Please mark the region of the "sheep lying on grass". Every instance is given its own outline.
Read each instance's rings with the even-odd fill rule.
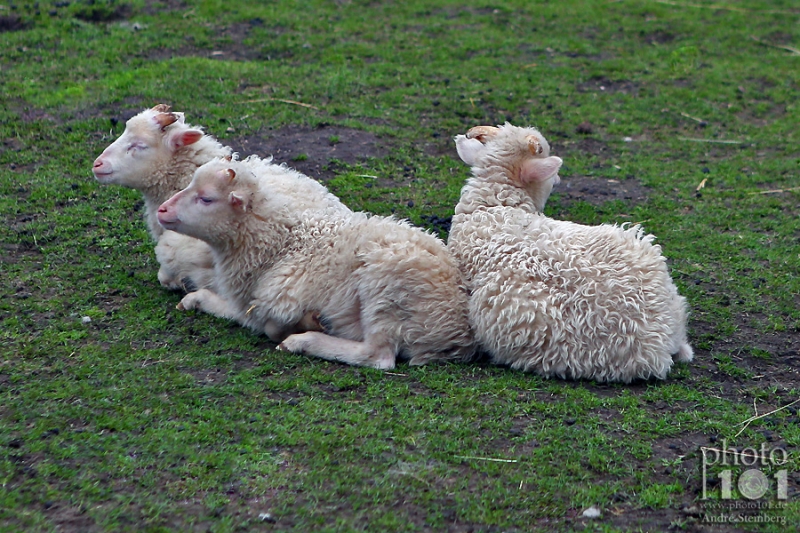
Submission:
[[[383,369],[393,369],[397,357],[409,358],[412,365],[436,361],[463,361],[472,358],[474,345],[467,317],[467,298],[458,269],[442,242],[421,230],[391,218],[299,205],[294,198],[303,181],[298,175],[292,183],[269,184],[241,162],[220,159],[199,168],[189,186],[162,205],[157,216],[164,228],[202,239],[212,247],[216,269],[217,293],[206,289],[186,295],[180,305],[186,309],[198,309],[235,320],[280,342],[282,349],[346,363]],[[319,311],[326,331],[287,335],[287,327],[313,311]]]
[[[92,172],[101,184],[115,184],[139,190],[143,194],[145,202],[145,217],[150,234],[157,242],[156,253],[160,266],[158,278],[162,285],[171,289],[189,289],[213,286],[213,260],[208,246],[200,241],[171,232],[165,232],[158,223],[156,211],[160,204],[187,185],[196,169],[213,158],[231,155],[232,151],[198,128],[185,124],[183,113],[171,112],[169,106],[160,104],[129,119],[122,135],[104,150],[94,163]]]
[[[165,230],[157,223],[157,207],[189,184],[196,169],[217,157],[233,157],[231,148],[224,146],[197,127],[186,124],[183,113],[171,112],[169,105],[159,104],[138,114],[127,122],[124,133],[103,151],[94,163],[93,172],[100,183],[120,185],[138,190],[143,194],[145,202],[145,217],[151,236],[158,242],[155,250],[160,266],[158,280],[167,288],[189,291],[214,287],[214,273],[213,256],[207,243],[188,236]],[[295,170],[254,157],[245,160],[244,164],[252,166],[254,171],[269,181],[279,181],[296,174]],[[328,195],[318,199],[326,205],[333,205],[345,212],[351,211],[334,196]],[[311,202],[299,193],[295,202]]]
[[[464,187],[452,221],[448,244],[471,288],[470,318],[478,344],[488,351],[494,362],[552,377],[628,383],[635,379],[666,378],[674,359],[689,362],[694,355],[686,337],[687,305],[674,286],[659,246],[638,226],[626,229],[612,225],[587,226],[552,219],[540,214],[555,182],[559,181],[560,158],[549,155],[549,145],[537,130],[506,125],[498,127],[479,126],[455,139],[460,158],[472,167],[472,176]]]

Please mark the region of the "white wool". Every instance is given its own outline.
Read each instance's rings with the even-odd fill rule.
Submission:
[[[298,202],[296,191],[306,189],[306,199],[316,194],[336,199],[324,187],[297,174],[292,181],[271,184],[249,172],[244,162],[218,160],[199,168],[191,185],[162,206],[161,221],[167,227],[207,240],[215,254],[218,294],[203,290],[187,295],[182,302],[183,308],[197,308],[237,321],[280,342],[284,349],[348,363],[379,368],[394,368],[396,356],[407,358],[414,364],[445,360],[468,361],[475,351],[467,316],[467,297],[458,268],[441,240],[402,221],[343,210],[333,204]],[[311,312],[319,314],[324,330],[293,334],[292,328]],[[229,181],[223,177],[229,169],[236,174]]]
[[[448,245],[461,268],[470,290],[470,319],[479,345],[488,352],[494,362],[549,377],[627,382],[637,379],[665,378],[673,363],[673,354],[681,361],[690,361],[693,353],[686,339],[687,304],[672,282],[660,247],[638,226],[627,228],[610,225],[587,226],[549,218],[540,214],[557,174],[543,183],[524,175],[534,160],[550,159],[547,144],[538,155],[531,154],[526,141],[531,135],[544,140],[536,130],[505,125],[480,137],[480,146],[473,144],[477,139],[458,136],[459,154],[473,166],[473,175],[465,186],[453,220]]]

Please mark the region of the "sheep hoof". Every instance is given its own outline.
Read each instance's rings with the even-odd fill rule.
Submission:
[[[305,354],[309,338],[309,333],[301,333],[299,334],[294,334],[290,335],[279,344],[278,350],[298,354]]]
[[[182,302],[180,302],[176,305],[176,309],[181,310],[179,311],[184,311],[186,310]]]

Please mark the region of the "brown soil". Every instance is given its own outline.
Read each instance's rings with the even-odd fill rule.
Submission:
[[[379,158],[388,154],[388,148],[374,135],[364,131],[332,125],[323,125],[316,128],[288,126],[261,134],[229,139],[225,141],[243,156],[254,154],[264,157],[272,156],[275,163],[284,163],[311,177],[324,181],[336,176],[333,163],[337,161],[352,165],[370,158]]]
[[[593,205],[601,205],[609,201],[618,200],[633,204],[645,202],[648,195],[648,190],[634,178],[622,179],[623,180],[581,176],[562,177],[561,183],[555,186],[552,194],[554,198],[558,198],[562,207],[576,201],[584,201]]]

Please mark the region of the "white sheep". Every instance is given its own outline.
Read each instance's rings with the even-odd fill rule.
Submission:
[[[464,186],[452,222],[448,246],[459,263],[471,291],[469,315],[478,344],[489,353],[494,362],[551,377],[628,383],[636,379],[665,378],[675,360],[690,361],[694,355],[686,337],[687,302],[678,294],[659,246],[638,225],[627,229],[613,225],[588,226],[550,219],[541,213],[554,184],[559,181],[560,158],[549,155],[549,144],[537,130],[506,125],[498,127],[479,126],[455,138],[458,154],[472,169],[472,176]]]
[[[160,267],[158,278],[163,286],[173,289],[191,289],[211,286],[213,282],[213,260],[208,246],[201,241],[163,230],[157,220],[157,206],[190,183],[194,170],[216,157],[231,156],[232,150],[197,128],[185,123],[183,113],[171,112],[169,105],[159,104],[138,114],[127,121],[125,131],[94,160],[93,173],[100,184],[114,184],[138,190],[143,194],[145,205],[145,218],[150,234],[157,243],[156,254]]]
[[[287,182],[269,184],[240,162],[221,159],[206,164],[197,171],[190,185],[159,207],[158,220],[165,228],[208,241],[214,253],[218,293],[205,289],[185,295],[180,306],[185,309],[198,309],[237,321],[281,343],[281,349],[345,363],[383,369],[392,369],[398,357],[410,359],[410,364],[422,364],[432,361],[467,361],[474,355],[474,344],[467,317],[467,297],[458,268],[442,242],[426,232],[391,218],[297,204],[292,192],[299,185]],[[325,330],[288,335],[287,326],[298,322],[310,312],[318,312]]]
[[[162,285],[171,289],[181,289],[188,292],[202,288],[213,288],[213,256],[207,244],[197,239],[163,229],[157,222],[157,207],[189,184],[196,169],[217,157],[235,157],[231,148],[224,146],[211,136],[206,134],[198,127],[185,124],[184,113],[172,112],[168,105],[160,104],[129,119],[122,135],[104,150],[94,163],[93,172],[100,183],[120,185],[138,190],[143,194],[145,205],[145,218],[150,234],[157,243],[155,253],[160,266],[158,278]],[[269,181],[293,179],[297,172],[284,166],[271,163],[271,159],[262,159],[253,156],[244,160],[244,164],[251,166],[253,171]],[[305,197],[303,191],[297,191],[295,202],[310,202],[315,197],[326,206],[331,205],[348,213],[351,211],[333,195]]]

